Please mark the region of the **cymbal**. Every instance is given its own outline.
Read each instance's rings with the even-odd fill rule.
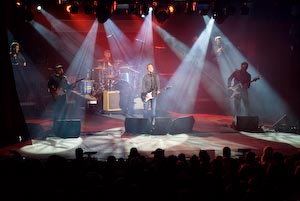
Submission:
[[[97,59],[98,62],[104,62],[105,61],[102,57],[101,59]]]
[[[105,70],[105,67],[99,66],[98,66],[93,69],[100,70]]]
[[[130,70],[136,73],[138,73],[140,72],[136,70],[131,68],[127,68]]]
[[[125,66],[121,66],[118,68],[123,69],[128,69],[132,66],[130,65],[123,65]]]
[[[126,69],[136,73],[138,73],[140,72],[134,69],[130,67],[133,67],[129,65],[125,66],[121,66],[120,69]]]

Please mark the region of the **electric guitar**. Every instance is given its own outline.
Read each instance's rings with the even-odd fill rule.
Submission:
[[[52,87],[48,89],[50,90],[49,91],[51,95],[54,100],[59,96],[64,95],[66,93],[65,89],[64,89],[61,87],[58,88]],[[77,80],[69,86],[71,87],[69,88],[74,88],[77,83],[83,80],[84,80],[84,78],[80,78],[82,79]]]
[[[230,98],[234,98],[235,97],[241,93],[240,90],[242,88],[242,84],[240,83],[237,84],[231,87],[229,87],[230,93],[231,93]],[[251,83],[256,81],[260,79],[259,77],[256,77],[249,82],[250,83]],[[249,83],[247,81],[247,83],[243,83],[245,84]]]
[[[155,98],[154,94],[155,92],[156,91],[152,90],[145,93],[142,93],[141,96],[142,101],[144,102],[148,102],[150,100]],[[170,89],[171,87],[172,86],[168,86],[164,88],[163,91],[166,90]]]

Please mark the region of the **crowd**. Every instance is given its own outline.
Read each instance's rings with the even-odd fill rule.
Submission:
[[[87,154],[80,148],[76,149],[76,158],[68,159],[54,154],[46,159],[25,158],[15,151],[11,157],[0,160],[0,170],[2,184],[6,184],[1,189],[11,199],[40,199],[44,200],[65,199],[105,200],[110,199],[151,200],[157,199],[170,200],[199,200],[258,201],[262,200],[283,201],[296,201],[300,199],[300,153],[286,156],[270,147],[265,147],[261,156],[250,150],[238,158],[232,158],[230,147],[224,147],[222,155],[211,158],[206,150],[200,150],[198,154],[188,157],[183,153],[166,156],[164,150],[159,148],[152,152],[152,157],[146,157],[141,154],[138,149],[133,147],[130,151],[127,158],[118,158],[109,155],[106,160],[99,160]]]

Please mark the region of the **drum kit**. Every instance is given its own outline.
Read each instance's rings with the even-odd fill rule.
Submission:
[[[105,91],[119,90],[120,83],[126,83],[126,85],[135,88],[137,75],[139,72],[130,65],[120,65],[123,61],[119,59],[114,61],[113,63],[107,63],[102,59],[97,59],[98,65],[94,67],[91,71],[89,77],[91,78],[82,82],[81,93],[84,94],[88,94],[92,95],[96,97],[100,95]]]

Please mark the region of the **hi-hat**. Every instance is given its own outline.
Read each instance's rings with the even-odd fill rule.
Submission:
[[[140,72],[134,69],[130,67],[133,67],[129,65],[124,65],[126,66],[121,66],[120,69],[126,69],[136,73],[138,73]]]

